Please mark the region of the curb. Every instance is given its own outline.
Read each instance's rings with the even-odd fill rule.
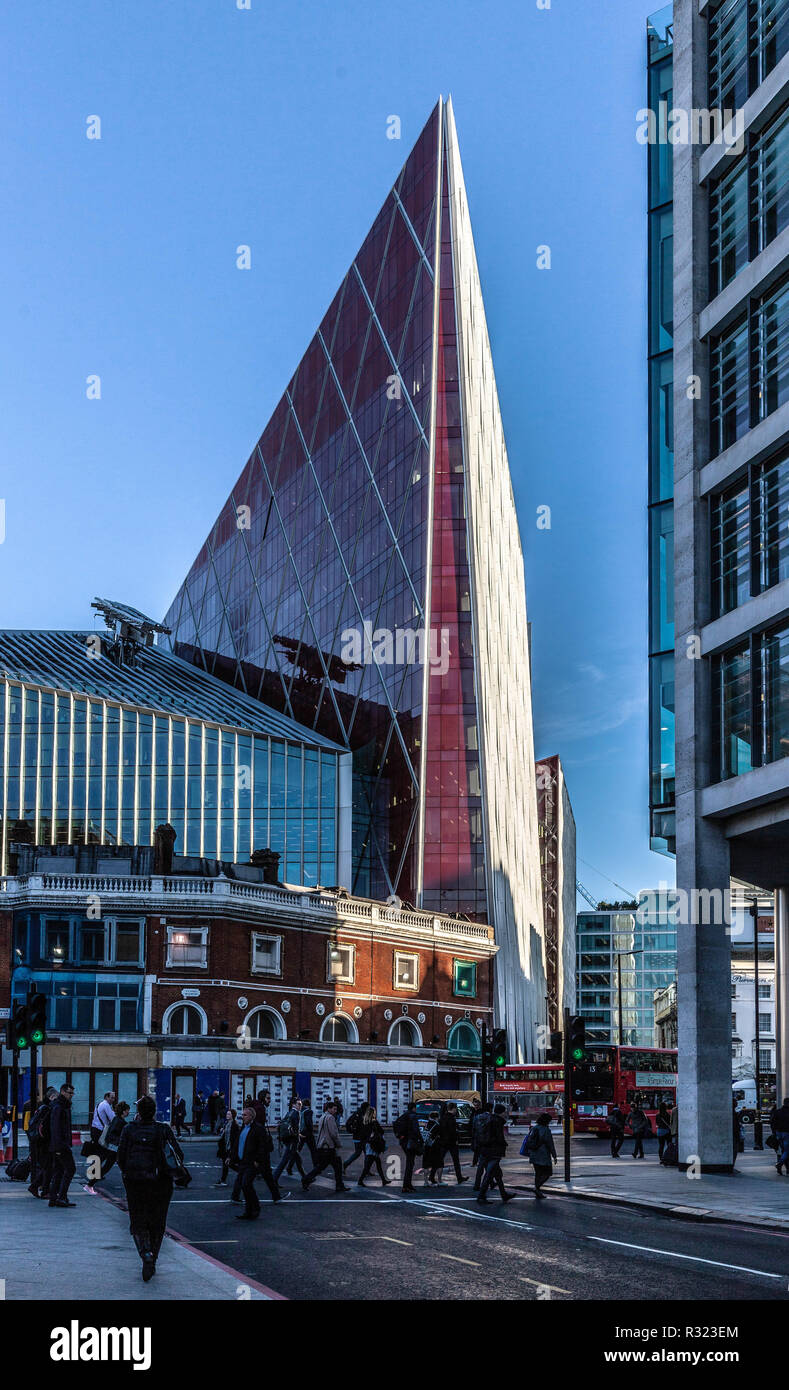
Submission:
[[[757,1226],[771,1231],[780,1230],[789,1231],[789,1218],[785,1219],[779,1216],[765,1217],[754,1215],[733,1216],[727,1213],[720,1213],[711,1208],[689,1207],[663,1202],[643,1200],[600,1192],[590,1189],[558,1187],[550,1187],[550,1195],[605,1203],[640,1210],[653,1211],[674,1219],[694,1222],[721,1223],[738,1226]]]

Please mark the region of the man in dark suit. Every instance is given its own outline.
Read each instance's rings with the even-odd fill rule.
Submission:
[[[269,1154],[270,1135],[257,1121],[253,1107],[245,1107],[242,1113],[242,1126],[231,1138],[231,1165],[238,1173],[233,1195],[243,1195],[246,1210],[238,1215],[237,1219],[254,1220],[260,1215],[260,1204],[254,1185],[255,1176],[261,1173],[269,1189],[273,1203],[282,1200],[279,1189],[272,1175]]]
[[[52,1105],[50,1113],[50,1132],[49,1149],[53,1160],[51,1184],[49,1190],[49,1207],[72,1208],[77,1205],[68,1200],[68,1189],[76,1170],[72,1149],[71,1107],[74,1090],[72,1086],[64,1083]]]

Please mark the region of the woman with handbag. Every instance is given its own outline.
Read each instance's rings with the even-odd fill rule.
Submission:
[[[365,1156],[363,1169],[357,1183],[360,1187],[364,1187],[364,1180],[375,1166],[383,1185],[388,1185],[390,1180],[385,1177],[381,1161],[381,1155],[385,1152],[386,1146],[384,1131],[378,1120],[375,1108],[370,1106],[367,1110],[361,1132]]]
[[[215,1183],[215,1187],[227,1186],[233,1140],[233,1136],[240,1132],[240,1127],[237,1122],[235,1109],[227,1109],[224,1126],[220,1133],[217,1148],[217,1157],[222,1161],[222,1170],[220,1179]]]
[[[191,1178],[185,1167],[183,1153],[169,1125],[155,1122],[156,1106],[152,1097],[145,1095],[137,1103],[137,1121],[126,1125],[121,1135],[117,1157],[126,1192],[131,1234],[142,1261],[142,1277],[145,1282],[149,1281],[155,1272],[157,1258],[166,1228],[167,1214],[175,1180],[180,1185],[186,1185]]]

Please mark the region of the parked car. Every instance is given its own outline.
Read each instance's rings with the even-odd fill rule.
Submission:
[[[450,1101],[458,1106],[458,1145],[470,1147],[471,1142],[471,1125],[473,1114],[472,1099],[479,1096],[477,1092],[462,1092],[454,1093],[446,1091],[438,1092],[423,1091],[413,1093],[416,1104],[416,1113],[422,1135],[424,1139],[430,1116],[437,1112],[441,1115]]]

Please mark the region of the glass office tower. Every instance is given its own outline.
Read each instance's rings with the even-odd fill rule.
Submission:
[[[577,968],[578,1012],[585,1017],[587,1038],[593,1042],[651,1047],[654,1043],[654,992],[665,988],[677,978],[677,925],[665,894],[649,894],[652,903],[630,911],[602,910],[579,913],[577,919]]]
[[[650,843],[652,850],[673,854],[675,843],[674,683],[674,618],[673,609],[674,547],[673,491],[674,483],[673,420],[673,234],[672,145],[667,141],[648,145],[648,283],[649,464],[649,635]],[[670,111],[673,79],[673,9],[670,5],[647,20],[648,76],[648,107],[659,116],[662,102]]]
[[[451,102],[438,102],[167,614],[174,651],[353,751],[352,891],[384,898],[393,893],[416,905],[493,922],[500,948],[499,1009],[516,1057],[534,1056],[534,1030],[544,1012],[542,915],[523,561]]]

